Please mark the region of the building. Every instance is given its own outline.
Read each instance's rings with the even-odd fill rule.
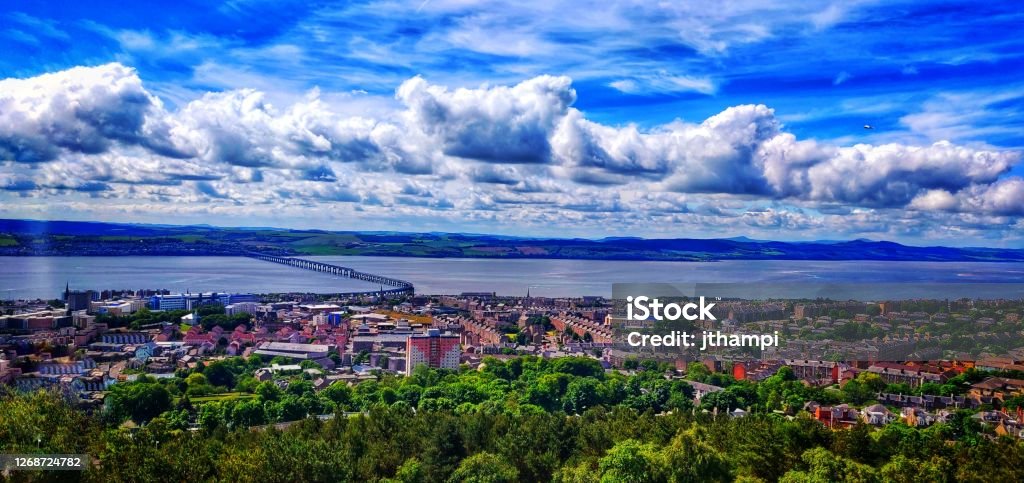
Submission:
[[[48,330],[72,326],[73,318],[63,310],[43,310],[34,312],[3,316],[0,316],[0,329],[25,330],[37,331],[42,330]]]
[[[866,423],[877,426],[888,424],[897,418],[888,408],[881,404],[875,404],[870,406],[866,407],[861,410],[861,416]]]
[[[999,377],[989,377],[983,381],[973,384],[969,390],[969,394],[977,398],[984,397],[989,397],[997,399],[1001,401],[1011,397],[1024,395],[1024,380]]]
[[[590,341],[602,343],[611,343],[615,342],[614,335],[611,330],[601,325],[595,323],[587,319],[566,313],[550,317],[551,322],[555,329],[561,333],[570,330],[585,341]]]
[[[225,306],[225,312],[228,316],[245,313],[252,315],[256,314],[258,305],[256,302],[237,302]]]
[[[1017,360],[1007,357],[992,357],[979,360],[975,363],[975,367],[980,370],[997,371],[1019,371],[1024,372],[1024,364]]]
[[[689,381],[689,383],[694,390],[694,401],[695,405],[699,405],[702,398],[706,395],[724,390],[724,388],[717,386],[694,381]]]
[[[154,310],[191,310],[202,305],[215,304],[228,305],[246,302],[259,302],[258,298],[252,294],[237,294],[215,293],[196,293],[155,295],[150,298],[149,306]]]
[[[85,310],[89,308],[89,304],[93,300],[95,293],[91,291],[71,290],[67,284],[64,294],[64,300],[67,310],[72,311]]]
[[[805,404],[804,409],[812,413],[815,419],[830,428],[848,428],[854,426],[861,421],[861,416],[860,412],[846,404],[834,406],[823,406],[813,401],[811,401]]]
[[[346,317],[346,313],[342,311],[335,311],[327,314],[326,322],[330,325],[336,327],[341,325],[345,321]]]
[[[842,370],[846,368],[845,364],[829,361],[799,360],[792,359],[782,361],[784,365],[790,367],[797,379],[809,382],[815,385],[820,385],[835,384],[840,382],[841,374]]]
[[[146,307],[147,303],[144,299],[134,299],[128,300],[120,299],[122,300],[98,301],[93,301],[88,304],[89,313],[100,314],[106,314],[116,316],[122,316],[134,313]]]
[[[429,329],[425,335],[413,335],[408,337],[406,347],[407,362],[405,367],[407,375],[411,375],[416,366],[423,365],[434,368],[455,369],[459,367],[461,351],[459,343],[459,336],[448,334],[442,335],[440,329]]]
[[[78,375],[84,374],[96,368],[97,366],[96,362],[88,358],[83,359],[83,360],[65,363],[51,362],[41,363],[38,368],[39,374],[43,376]]]
[[[893,384],[906,383],[912,388],[918,387],[925,383],[935,383],[940,384],[944,383],[951,377],[952,373],[943,369],[929,366],[914,366],[890,362],[876,362],[870,366],[866,371],[877,374],[888,383]]]
[[[265,342],[260,344],[254,354],[271,357],[282,356],[290,358],[303,360],[307,359],[314,360],[327,357],[331,346],[319,344],[309,344],[278,342]]]
[[[146,334],[139,332],[110,332],[100,336],[100,341],[104,343],[113,344],[128,345],[143,344],[148,343],[150,339]]]

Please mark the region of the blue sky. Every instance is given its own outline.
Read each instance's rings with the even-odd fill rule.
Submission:
[[[209,8],[206,2],[25,2],[6,5],[0,15],[0,79],[17,79],[6,98],[22,110],[0,134],[0,188],[4,216],[335,228],[452,230],[585,236],[749,236],[783,239],[863,237],[918,243],[1022,246],[1024,123],[1024,12],[1009,2],[723,2],[489,2],[416,0],[383,2],[231,1]],[[63,112],[59,102],[87,91],[96,104],[87,114]],[[25,115],[41,124],[15,129]],[[53,134],[63,125],[75,138]]]

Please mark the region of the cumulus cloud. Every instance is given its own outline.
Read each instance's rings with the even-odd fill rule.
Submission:
[[[807,177],[811,189],[805,195],[814,200],[829,200],[868,205],[903,206],[916,196],[930,189],[959,190],[973,185],[990,183],[1009,170],[1020,158],[1016,153],[969,148],[942,141],[929,146],[920,147],[891,144],[876,146],[862,144],[847,148],[836,149],[832,157],[807,169]]]
[[[956,194],[955,201],[950,208],[973,213],[988,213],[996,215],[1013,216],[1024,216],[1024,179],[1017,177],[1009,177],[988,185],[975,185]]]
[[[550,155],[549,135],[557,121],[565,115],[577,96],[568,77],[540,76],[511,87],[487,87],[449,91],[443,87],[429,84],[420,76],[406,81],[397,89],[397,98],[408,107],[406,114],[408,121],[432,137],[445,155],[498,163],[546,163]]]
[[[26,163],[50,161],[56,158],[64,151],[74,153],[93,154],[105,152],[114,142],[163,146],[158,126],[147,123],[147,114],[160,108],[160,102],[143,89],[141,81],[132,69],[115,63],[96,68],[80,67],[27,79],[7,79],[0,81],[0,157]]]
[[[564,222],[589,223],[588,213],[601,213],[646,224],[661,216],[672,222],[722,220],[757,229],[830,230],[824,219],[858,219],[858,230],[877,231],[884,220],[880,210],[1004,217],[1024,216],[1024,180],[1006,175],[1020,159],[1019,152],[939,141],[924,145],[897,144],[840,146],[797,137],[785,129],[771,108],[763,105],[736,105],[695,124],[679,120],[651,128],[596,123],[575,107],[576,93],[568,77],[540,76],[515,85],[449,89],[416,76],[396,88],[397,108],[371,117],[350,117],[315,90],[291,106],[272,106],[261,92],[249,89],[208,93],[171,111],[146,89],[135,71],[118,63],[0,82],[0,189],[14,196],[71,202],[76,193],[113,200],[145,201],[136,208],[186,199],[221,209],[257,210],[257,206],[315,207],[337,203],[380,216],[423,216],[450,211],[481,222],[551,223]]]

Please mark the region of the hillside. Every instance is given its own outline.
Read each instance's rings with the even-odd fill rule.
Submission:
[[[0,255],[13,256],[49,255],[103,256],[124,255],[236,255],[248,250],[296,255],[339,255],[484,258],[537,258],[700,261],[731,260],[904,260],[927,261],[1024,261],[1024,250],[991,248],[918,247],[889,242],[865,240],[798,242],[763,241],[744,238],[718,239],[657,239],[623,238],[585,239],[516,237],[473,234],[335,231],[264,228],[223,228],[208,226],[147,225],[60,221],[0,220]]]

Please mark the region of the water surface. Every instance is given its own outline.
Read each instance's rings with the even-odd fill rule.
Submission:
[[[756,261],[678,262],[656,261],[456,259],[389,257],[348,257],[326,256],[308,258],[410,281],[419,293],[433,294],[484,291],[507,295],[525,295],[528,289],[532,295],[555,296],[611,295],[612,283],[698,283],[702,282],[751,283],[783,292],[773,296],[816,296],[821,294],[789,292],[846,284],[859,287],[858,298],[877,299],[892,297],[944,298],[962,296],[1024,298],[1017,284],[1024,283],[1024,263],[849,261]],[[173,291],[268,292],[306,292],[331,293],[378,289],[376,285],[243,257],[0,257],[0,298],[56,298],[68,283],[80,289],[163,288]],[[901,293],[892,293],[896,285]],[[971,285],[993,283],[1003,285]]]

